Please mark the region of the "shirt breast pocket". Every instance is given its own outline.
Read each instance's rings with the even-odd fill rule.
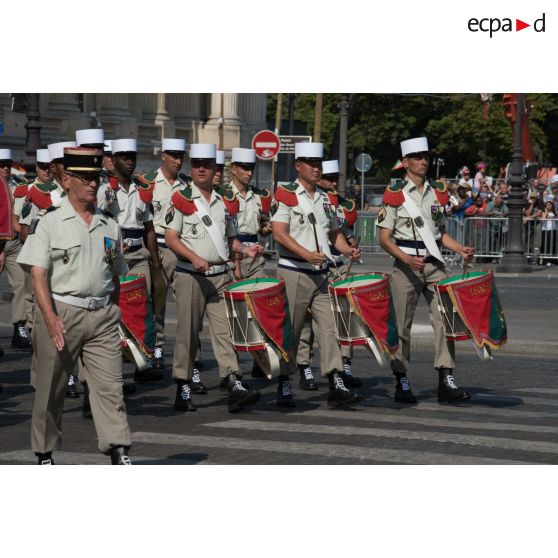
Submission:
[[[77,258],[81,249],[79,241],[67,239],[69,240],[52,241],[51,246],[51,258],[54,264],[59,263],[66,265],[69,265],[76,261]]]
[[[184,221],[183,230],[183,234],[186,239],[198,239],[203,238],[205,231],[203,225],[198,221]]]

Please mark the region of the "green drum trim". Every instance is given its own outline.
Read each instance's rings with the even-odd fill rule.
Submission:
[[[228,293],[242,287],[259,283],[279,284],[282,280],[275,278],[262,277],[264,278],[259,278],[247,279],[236,282],[224,288]]]
[[[447,285],[459,281],[471,279],[486,276],[491,272],[488,271],[478,271],[472,272],[467,273],[465,277],[461,274],[442,280],[437,283],[439,285]]]
[[[141,277],[138,275],[128,275],[124,276],[120,276],[120,284],[122,284],[133,281],[137,280]]]
[[[368,274],[354,275],[349,277],[345,279],[335,281],[331,283],[331,286],[336,287],[350,286],[354,281],[358,281],[367,279],[379,281],[384,279],[385,275],[373,273],[366,273]]]

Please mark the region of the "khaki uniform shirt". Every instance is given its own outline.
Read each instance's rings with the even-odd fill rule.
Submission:
[[[234,182],[231,181],[230,186],[237,196],[239,200],[240,209],[236,217],[238,232],[240,234],[257,234],[260,228],[260,218],[262,214],[262,206],[260,196],[254,193],[250,187],[245,194],[246,195],[241,194]]]
[[[164,227],[165,223],[164,219],[170,202],[171,197],[175,190],[181,190],[188,184],[178,176],[173,185],[170,184],[163,174],[162,169],[159,167],[155,181],[153,199],[153,220],[156,233],[164,235],[165,231]]]
[[[145,223],[153,220],[153,216],[149,204],[141,201],[136,184],[132,181],[127,192],[122,186],[116,191],[111,188],[109,183],[102,184],[99,188],[97,196],[98,207],[107,211],[114,216],[122,229],[128,229],[143,230],[145,227]]]
[[[50,212],[41,219],[33,235],[33,242],[25,243],[17,260],[28,272],[32,266],[38,266],[48,270],[48,282],[51,292],[61,295],[70,295],[83,298],[88,297],[102,297],[114,291],[113,278],[126,273],[127,266],[121,250],[122,244],[119,227],[115,220],[96,209],[90,227],[85,223],[72,206],[68,198],[63,198],[59,209]]]
[[[25,225],[30,226],[33,220],[42,218],[45,214],[49,212],[47,209],[41,209],[31,202],[26,200],[25,203],[30,205],[29,212],[20,218],[20,225]],[[52,181],[57,185],[57,189],[49,193],[53,206],[59,206],[64,195],[65,197],[65,191],[56,180]],[[33,182],[29,187],[29,189],[35,187],[36,182]],[[23,211],[23,204],[22,209]]]
[[[404,187],[404,191],[408,194],[422,214],[425,224],[431,231],[435,239],[439,240],[441,236],[440,227],[446,225],[445,208],[439,202],[433,188],[430,183],[426,182],[422,192],[419,192],[418,188],[411,180],[407,178],[407,183]],[[414,241],[412,220],[403,206],[395,207],[384,205],[379,212],[377,226],[393,230],[393,235],[394,239]],[[417,241],[421,241],[420,237],[415,227],[415,233]]]
[[[289,233],[298,244],[311,251],[316,251],[317,249],[312,225],[305,214],[299,206],[291,207],[279,201],[278,206],[270,222],[280,222],[289,224]],[[328,238],[330,232],[338,229],[335,207],[331,204],[327,195],[324,191],[318,188],[315,193],[313,199],[307,190],[296,180],[298,187],[296,191],[297,195],[301,194],[307,197],[313,207],[316,220],[318,226],[322,227]],[[280,257],[292,258],[300,258],[283,247],[279,245],[279,253]]]
[[[187,215],[170,205],[167,211],[169,215],[169,222],[164,224],[164,228],[172,229],[178,232],[184,245],[212,265],[217,265],[225,263],[219,255],[215,246],[197,213]],[[209,204],[196,186],[192,182],[192,198],[196,204],[203,204],[213,222],[219,227],[219,231],[228,250],[228,238],[236,236],[237,232],[234,221],[225,206],[220,195],[213,190]]]

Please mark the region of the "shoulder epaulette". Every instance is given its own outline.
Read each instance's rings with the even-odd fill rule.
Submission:
[[[153,198],[154,186],[154,180],[147,180],[151,173],[143,175],[135,175],[133,178],[135,183],[138,188],[139,195],[142,202],[146,203],[150,203]]]
[[[188,186],[183,189],[175,191],[171,197],[171,202],[173,206],[183,213],[187,215],[191,215],[196,212],[196,206],[194,201],[192,198],[192,190],[190,186]]]
[[[230,184],[222,184],[224,185],[217,186],[213,186],[213,190],[218,194],[221,196],[224,196],[228,189],[232,191]]]
[[[228,211],[231,215],[235,215],[239,213],[240,209],[240,203],[238,198],[235,192],[229,187],[226,186],[218,192],[221,196],[224,203]]]
[[[354,225],[358,217],[357,207],[355,201],[346,199],[338,195],[339,204],[343,209],[348,226],[352,228]]]
[[[56,184],[52,183],[45,183],[43,184],[37,184],[32,188],[28,189],[27,198],[31,202],[40,209],[47,209],[53,206],[52,201],[50,194],[50,192],[57,188]]]
[[[155,182],[158,172],[159,171],[149,171],[149,172],[139,175],[135,176],[139,180],[150,183]]]
[[[449,202],[449,192],[447,183],[440,181],[434,181],[433,186],[434,192],[439,202],[442,206],[446,206]]]
[[[111,189],[115,191],[115,192],[119,190],[120,188],[117,178],[113,175],[108,175],[109,181],[109,185]]]
[[[338,194],[335,190],[331,189],[323,189],[325,193],[326,193],[329,200],[332,205],[337,208],[339,205],[339,199],[340,199]]]
[[[262,207],[262,213],[269,214],[271,208],[272,198],[270,191],[264,189],[260,189],[252,186],[252,191],[256,194],[260,196],[260,199]]]
[[[394,207],[398,207],[402,205],[404,201],[403,189],[406,183],[405,181],[398,180],[395,184],[388,186],[384,192],[382,203]]]
[[[275,199],[279,202],[281,202],[288,206],[293,207],[298,206],[298,198],[296,194],[296,190],[298,186],[295,181],[287,185],[279,185],[275,192]]]
[[[16,187],[13,193],[13,197],[16,198],[22,198],[26,196],[29,188],[29,184],[21,184]]]
[[[179,179],[184,182],[189,183],[192,181],[191,177],[183,173],[179,173],[178,176]]]

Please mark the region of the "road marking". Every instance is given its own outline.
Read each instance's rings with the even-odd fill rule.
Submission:
[[[485,394],[475,394],[475,397],[480,401],[492,399],[496,402],[501,403],[511,403],[515,402],[527,404],[551,406],[558,406],[558,398],[527,397],[521,396],[509,396]]]
[[[174,434],[166,434],[151,432],[134,432],[132,436],[133,443],[159,444],[163,445],[196,447],[270,452],[297,455],[318,456],[342,459],[351,459],[366,462],[402,464],[445,464],[484,465],[492,464],[496,465],[513,464],[537,464],[537,461],[526,461],[514,459],[498,459],[409,450],[362,447],[351,445],[266,440],[211,436],[197,436]],[[283,460],[276,459],[280,463],[287,463]]]
[[[53,455],[56,464],[65,465],[110,465],[110,457],[104,455],[100,453],[89,453],[60,451],[56,451]],[[184,458],[175,458],[136,456],[130,450],[130,458],[134,465],[181,465],[212,464],[207,460],[201,460],[194,457],[192,459]],[[0,461],[15,461],[24,464],[37,464],[37,459],[31,450],[0,452]]]
[[[516,392],[537,393],[553,395],[552,394],[558,395],[558,388],[538,388],[535,387],[531,388],[520,388],[512,390],[512,391]]]
[[[415,431],[406,431],[395,429],[389,429],[368,427],[312,425],[292,424],[288,423],[238,420],[225,421],[205,424],[202,426],[229,429],[240,429],[256,431],[275,431],[306,434],[324,434],[354,436],[369,436],[383,438],[414,440],[429,442],[436,442],[510,450],[536,452],[548,454],[558,454],[558,443],[486,436],[477,436],[458,433]]]
[[[537,433],[546,434],[544,433],[558,434],[558,428],[551,426],[544,426],[499,422],[492,421],[488,423],[481,421],[464,421],[460,419],[446,419],[430,418],[422,416],[413,416],[389,413],[376,413],[365,411],[354,411],[341,414],[334,410],[319,410],[314,410],[310,413],[293,413],[288,416],[304,416],[309,418],[318,417],[329,418],[333,420],[350,420],[371,422],[378,421],[401,425],[405,424],[438,427],[446,427],[463,429],[490,430]]]

